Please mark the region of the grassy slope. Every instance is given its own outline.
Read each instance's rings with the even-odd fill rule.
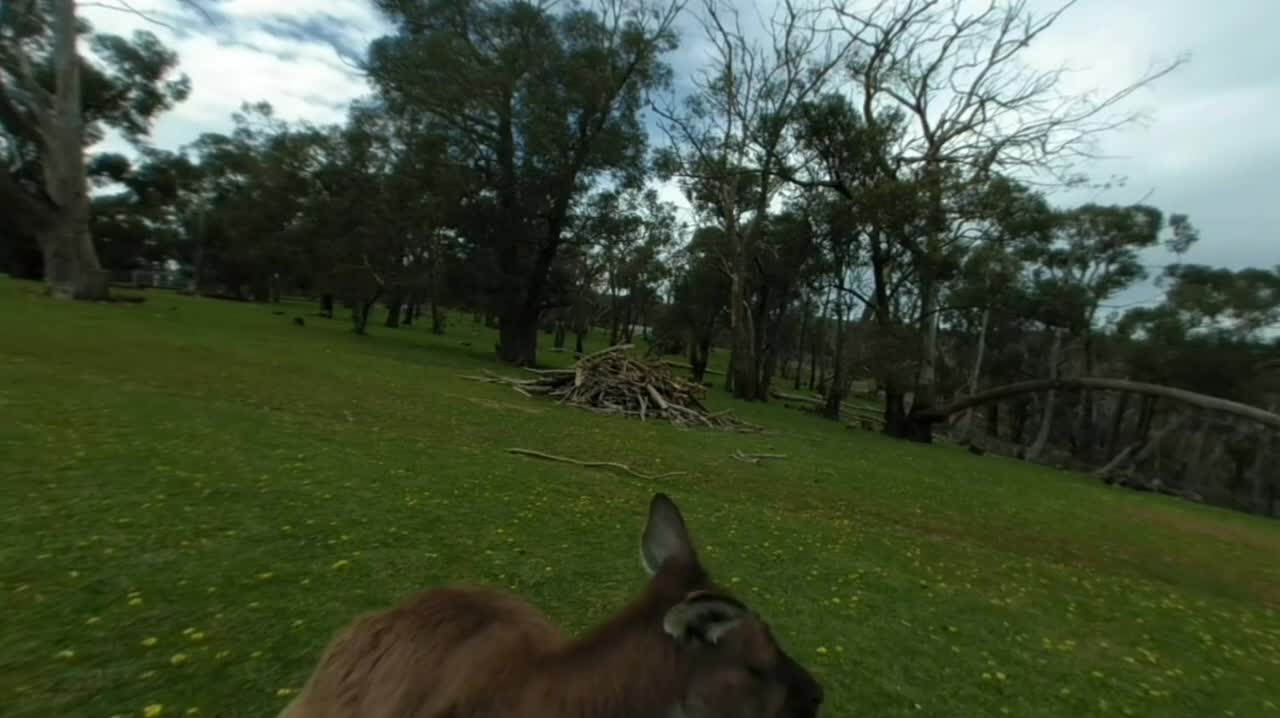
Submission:
[[[507,388],[463,381],[457,375],[490,366],[493,337],[461,317],[443,338],[418,327],[354,337],[344,322],[310,318],[302,329],[271,309],[152,293],[143,305],[70,305],[38,299],[34,285],[0,281],[0,599],[5,625],[0,651],[0,702],[9,716],[137,716],[147,705],[165,705],[165,714],[271,715],[300,684],[331,633],[360,611],[381,607],[415,589],[444,581],[481,581],[514,588],[574,631],[604,617],[641,583],[635,544],[646,500],[658,488],[680,501],[713,570],[771,620],[786,643],[828,685],[830,716],[1280,715],[1280,526],[1257,518],[1099,486],[1080,477],[943,447],[920,447],[841,428],[778,405],[736,407],[772,431],[762,436],[715,434],[595,415],[524,399]],[[691,472],[657,483],[507,455],[510,446],[626,462],[641,470]],[[787,459],[755,467],[730,459],[733,450],[786,452]]]

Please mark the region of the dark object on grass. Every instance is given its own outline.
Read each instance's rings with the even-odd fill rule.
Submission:
[[[296,326],[303,327],[305,326],[305,320],[300,316],[296,316],[293,318],[293,322]]]
[[[980,446],[976,444],[969,444],[967,447],[968,452],[977,456],[982,456],[986,453],[985,449]]]

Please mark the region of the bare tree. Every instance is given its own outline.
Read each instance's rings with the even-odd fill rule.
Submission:
[[[909,119],[909,131],[897,135],[892,154],[897,170],[914,178],[925,187],[924,232],[903,238],[916,263],[920,352],[913,410],[926,411],[936,402],[937,319],[941,283],[947,280],[946,265],[955,248],[947,244],[956,237],[946,195],[949,184],[963,185],[998,173],[1049,182],[1077,182],[1083,178],[1073,173],[1076,160],[1098,156],[1097,139],[1106,132],[1140,121],[1146,114],[1140,110],[1122,111],[1122,104],[1138,90],[1182,65],[1183,58],[1156,64],[1123,87],[1106,94],[1073,94],[1064,89],[1069,67],[1038,68],[1025,61],[1026,52],[1076,1],[1068,0],[1042,15],[1031,11],[1028,0],[993,0],[973,11],[965,0],[882,0],[866,10],[848,4],[836,10],[852,48],[850,68],[867,122],[874,123],[888,112]],[[918,429],[928,424],[907,421],[904,426]]]
[[[820,91],[844,58],[849,45],[836,45],[830,31],[821,28],[828,11],[783,0],[755,38],[744,28],[738,6],[726,0],[704,0],[698,20],[711,47],[710,65],[694,76],[694,91],[682,104],[673,100],[654,108],[669,142],[668,169],[683,180],[685,190],[696,206],[712,215],[726,233],[727,256],[723,257],[723,268],[730,280],[731,382],[736,397],[760,400],[756,328],[752,313],[750,276],[756,249],[767,229],[768,209],[783,184],[780,174],[783,161],[792,151],[789,129],[803,103]]]

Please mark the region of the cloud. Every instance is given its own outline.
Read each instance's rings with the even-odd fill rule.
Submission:
[[[227,132],[232,126],[231,115],[244,101],[270,101],[280,118],[290,121],[306,120],[316,123],[341,122],[350,101],[370,91],[366,82],[341,57],[360,57],[369,41],[388,30],[387,23],[373,12],[369,3],[350,0],[332,2],[306,1],[290,3],[288,14],[281,11],[281,3],[255,0],[230,0],[203,4],[213,22],[199,14],[175,12],[176,0],[138,1],[129,4],[140,13],[164,23],[167,27],[147,21],[138,15],[89,5],[81,11],[99,32],[127,35],[139,29],[153,32],[180,56],[178,71],[190,76],[193,88],[189,99],[156,120],[151,140],[160,147],[175,147],[188,143],[204,132]],[[96,149],[130,153],[126,142],[113,133]]]
[[[1129,0],[1123,3],[1089,0],[1071,9],[1032,54],[1046,64],[1066,63],[1081,70],[1071,78],[1077,89],[1116,89],[1142,72],[1153,58],[1170,58],[1181,52],[1189,53],[1190,62],[1131,98],[1134,105],[1151,111],[1148,123],[1109,135],[1100,143],[1104,153],[1115,158],[1092,163],[1087,169],[1095,176],[1121,175],[1125,185],[1101,192],[1089,190],[1056,193],[1054,202],[1066,205],[1089,201],[1124,204],[1143,200],[1168,212],[1186,212],[1201,231],[1202,241],[1181,259],[1160,248],[1148,251],[1144,258],[1153,276],[1174,260],[1235,268],[1280,265],[1280,204],[1271,199],[1280,187],[1280,128],[1273,120],[1280,111],[1280,76],[1275,75],[1275,50],[1268,34],[1280,21],[1280,3],[1206,3],[1195,0]],[[1158,299],[1163,292],[1148,280],[1114,298],[1116,304]]]

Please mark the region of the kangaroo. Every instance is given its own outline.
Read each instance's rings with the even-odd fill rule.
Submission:
[[[642,562],[650,576],[645,588],[611,618],[576,640],[565,635],[545,615],[516,596],[488,588],[453,586],[425,590],[389,609],[357,618],[332,640],[298,697],[281,714],[281,718],[816,718],[825,694],[813,676],[783,650],[762,618],[710,578],[698,558],[681,512],[665,493],[653,496],[640,542]]]

